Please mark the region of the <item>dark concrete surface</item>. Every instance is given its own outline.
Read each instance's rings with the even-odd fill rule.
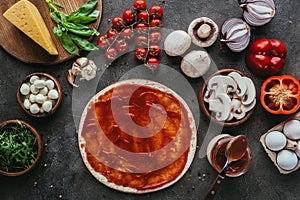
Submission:
[[[77,143],[77,134],[74,122],[72,108],[72,88],[66,80],[67,70],[75,59],[53,66],[43,66],[23,63],[14,58],[1,49],[0,54],[0,121],[17,118],[25,120],[35,126],[41,132],[45,146],[42,158],[37,166],[31,173],[18,178],[0,176],[0,200],[16,200],[27,199],[38,200],[47,199],[91,200],[95,199],[110,200],[159,199],[163,200],[174,199],[203,199],[217,173],[210,167],[206,158],[199,158],[197,149],[195,158],[188,172],[175,184],[168,188],[158,192],[142,195],[134,195],[117,192],[103,185],[92,176],[82,162]],[[288,175],[281,175],[267,155],[259,142],[260,136],[268,129],[291,116],[275,116],[267,113],[258,102],[253,115],[247,122],[236,127],[227,128],[223,130],[234,135],[241,134],[247,135],[252,152],[253,160],[250,170],[244,175],[238,178],[227,178],[223,184],[215,199],[268,199],[277,200],[282,199],[287,200],[300,199],[299,189],[300,187],[299,170]],[[64,95],[61,107],[53,116],[43,119],[37,119],[26,115],[18,104],[16,98],[17,86],[20,80],[28,74],[37,71],[48,72],[54,75],[61,83]],[[263,27],[253,28],[252,33],[252,40],[263,37],[280,39],[286,44],[288,52],[284,68],[280,74],[291,74],[300,79],[300,53],[299,49],[300,41],[300,29],[299,16],[300,2],[296,0],[281,1],[275,0],[278,12],[272,22]],[[164,2],[156,0],[147,0],[148,5],[159,4],[164,7],[165,14],[163,18],[164,27],[170,29],[178,29],[187,30],[189,24],[193,19],[203,16],[210,17],[220,26],[225,19],[242,16],[242,11],[235,0],[212,1],[208,0],[196,0],[184,1],[168,0]],[[253,79],[258,91],[264,79],[253,75],[247,68],[244,62],[245,52],[239,53],[221,52],[217,41],[212,47],[206,49],[219,68],[234,68],[242,71]],[[115,82],[127,71],[138,64],[134,61],[132,53],[119,58],[119,62],[128,62],[128,65],[120,65],[107,69],[99,82],[98,91],[110,84]],[[128,1],[116,0],[103,0],[103,17],[99,31],[104,34],[110,25],[109,20],[113,17],[121,14],[123,10],[132,6],[133,0]],[[209,122],[201,111],[198,132],[198,144],[200,147],[208,129]],[[171,58],[162,53],[160,60],[164,64],[172,67],[180,72],[179,65],[181,58]],[[188,79],[197,94],[204,79],[198,79]],[[184,97],[187,101],[190,97]]]

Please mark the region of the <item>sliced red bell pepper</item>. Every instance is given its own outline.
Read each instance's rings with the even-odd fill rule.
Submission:
[[[290,75],[284,75],[280,76],[272,76],[265,80],[261,87],[261,91],[260,100],[263,107],[269,112],[273,114],[290,114],[294,113],[299,109],[300,105],[300,82],[294,77]]]

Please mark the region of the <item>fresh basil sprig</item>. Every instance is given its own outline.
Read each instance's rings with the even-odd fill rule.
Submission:
[[[60,11],[59,9],[63,9],[63,6],[51,0],[45,0],[48,5],[50,9],[50,16],[57,25],[54,29],[54,33],[59,37],[61,43],[65,50],[71,54],[79,55],[78,48],[83,50],[88,51],[98,50],[98,48],[92,43],[87,40],[88,37],[95,35],[99,35],[99,32],[97,30],[86,25],[98,19],[101,11],[95,10],[96,5],[97,7],[98,0],[90,0],[84,4],[75,11],[68,15]]]

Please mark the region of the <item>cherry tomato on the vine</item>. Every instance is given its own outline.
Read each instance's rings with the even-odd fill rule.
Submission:
[[[136,45],[140,47],[147,47],[148,43],[148,38],[145,36],[138,36],[136,39]]]
[[[161,51],[159,46],[157,45],[150,45],[149,50],[149,55],[152,57],[158,57],[160,55]]]
[[[117,40],[116,45],[116,47],[119,53],[120,52],[122,53],[128,50],[129,46],[127,42],[126,43],[125,39],[120,39],[122,40]]]
[[[117,16],[113,18],[112,21],[112,25],[115,29],[120,30],[123,28],[124,28],[124,22],[123,18],[119,17],[121,16]]]
[[[147,55],[147,50],[144,48],[139,48],[137,49],[136,49],[134,54],[136,59],[139,60],[145,60]]]
[[[162,17],[163,15],[163,8],[161,6],[157,5],[153,5],[149,10],[149,13],[152,18],[154,18],[158,19]]]
[[[118,52],[115,48],[111,47],[112,48],[107,49],[105,53],[106,58],[111,61],[115,60],[118,56]]]
[[[133,31],[131,27],[126,27],[128,28],[123,29],[121,33],[122,38],[123,38],[127,40],[131,40],[132,39],[134,35]]]
[[[148,58],[146,62],[146,66],[151,70],[153,71],[157,69],[159,65],[159,60],[157,58],[151,57],[149,58]]]
[[[162,21],[159,19],[152,19],[149,24],[152,29],[158,29],[162,27]]]
[[[130,24],[134,22],[135,22],[135,11],[131,9],[127,9],[129,10],[125,10],[123,13],[123,18],[124,22]]]
[[[148,25],[143,23],[138,23],[135,28],[136,28],[136,30],[139,35],[146,34],[148,33]]]
[[[106,49],[109,45],[109,43],[106,36],[99,36],[97,41],[97,45],[98,44],[100,49]]]
[[[134,4],[134,6],[136,9],[145,10],[146,8],[146,2],[143,0],[136,0]]]
[[[148,11],[145,10],[138,13],[138,18],[139,20],[143,20],[148,22],[149,19],[149,15]]]
[[[108,39],[111,41],[114,40],[118,33],[117,30],[111,28],[107,30],[107,34],[106,34]]]
[[[158,32],[152,32],[150,35],[150,39],[151,43],[156,44],[157,44],[161,41],[162,37],[162,35]]]

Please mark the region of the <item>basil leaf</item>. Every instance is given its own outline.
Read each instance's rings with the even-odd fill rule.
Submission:
[[[79,53],[77,48],[70,35],[65,32],[62,32],[62,36],[58,38],[60,39],[61,43],[65,50],[71,54],[74,54],[79,56]]]
[[[73,23],[82,24],[88,24],[92,22],[97,20],[100,14],[100,11],[96,10],[95,9],[92,13],[87,16],[85,15],[79,16],[73,19],[72,21]]]
[[[67,18],[67,21],[72,21],[77,18],[81,16],[86,16],[90,14],[95,8],[97,6],[98,0],[89,0],[88,2],[84,4],[75,11],[70,14]]]
[[[92,43],[87,40],[82,38],[78,36],[73,34],[69,34],[74,42],[79,48],[83,50],[88,51],[98,50],[98,48]]]

